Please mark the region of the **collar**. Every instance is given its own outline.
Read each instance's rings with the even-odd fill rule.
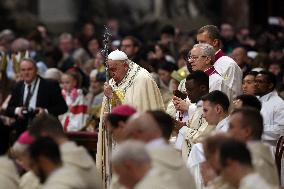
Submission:
[[[228,116],[226,117],[219,122],[216,126],[216,130],[220,130],[221,129],[228,124],[229,120],[229,117],[231,116]]]
[[[220,49],[219,50],[215,52],[215,62],[220,58],[225,55],[223,51]]]
[[[277,90],[275,90],[271,92],[259,98],[259,99],[261,102],[266,101],[268,101],[271,97],[275,96],[278,96],[277,92],[275,91]]]
[[[208,76],[212,76],[210,75],[217,73],[218,75],[218,73],[214,67],[215,66],[213,66],[209,68],[204,71],[204,74],[205,72]]]
[[[240,181],[240,186],[247,184],[245,183],[250,183],[251,180],[256,180],[253,178],[258,177],[258,174],[256,172],[252,172],[250,173],[249,173],[243,177]]]
[[[200,99],[196,104],[196,106],[197,108],[202,107],[203,103],[202,99],[201,101]]]
[[[156,138],[158,139],[153,139],[153,140],[149,142],[145,145],[148,150],[159,148],[167,145],[167,144],[164,138]]]

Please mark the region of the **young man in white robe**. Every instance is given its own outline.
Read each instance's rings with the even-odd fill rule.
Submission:
[[[264,71],[261,71],[256,77],[255,79],[256,95],[258,95],[260,100],[262,104],[261,114],[262,114],[264,121],[264,129],[263,140],[269,144],[275,147],[276,146],[276,142],[280,136],[284,134],[284,102],[278,95],[276,89],[275,91],[276,82],[276,78],[273,73],[268,72]]]
[[[43,184],[42,189],[50,189],[54,188],[59,189],[65,189],[69,188],[76,189],[87,189],[87,188],[83,180],[81,175],[74,169],[70,167],[66,167],[63,163],[61,159],[60,151],[58,145],[51,138],[47,137],[42,137],[33,142],[29,147],[30,166],[32,170],[39,179],[42,184]]]
[[[64,132],[62,125],[58,119],[48,114],[44,114],[35,118],[32,123],[29,129],[30,134],[36,139],[43,136],[47,136],[53,139],[59,146],[60,151],[62,160],[65,166],[66,167],[74,169],[81,177],[84,184],[82,188],[87,188],[102,189],[102,182],[100,178],[100,175],[92,158],[88,153],[86,149],[82,146],[78,146],[75,142],[69,141],[67,137]]]
[[[221,172],[223,179],[230,183],[232,185],[241,189],[260,189],[258,188],[266,189],[277,188],[270,185],[256,172],[255,172],[252,164],[252,160],[251,155],[248,149],[244,143],[238,141],[233,139],[230,139],[221,144],[219,153],[221,168]]]

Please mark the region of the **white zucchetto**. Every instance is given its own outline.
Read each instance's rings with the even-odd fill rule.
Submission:
[[[118,49],[114,51],[113,51],[108,55],[108,59],[111,60],[127,60],[128,58],[126,54],[122,51],[119,51]]]

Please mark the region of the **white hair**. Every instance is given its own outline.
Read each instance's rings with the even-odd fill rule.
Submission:
[[[115,164],[119,164],[123,162],[123,161],[130,160],[137,163],[150,163],[151,161],[151,159],[147,151],[146,150],[144,143],[141,142],[136,140],[128,140],[118,145],[118,148],[113,152],[112,157],[112,162]]]
[[[202,51],[202,55],[210,57],[214,57],[215,53],[215,51],[213,47],[214,46],[212,46],[209,44],[203,43],[199,43],[201,44],[196,44],[192,47],[195,48],[200,48]]]

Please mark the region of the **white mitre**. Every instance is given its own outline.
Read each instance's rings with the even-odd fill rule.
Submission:
[[[114,51],[113,51],[108,55],[108,59],[111,60],[127,60],[128,58],[126,54],[122,51],[119,51],[118,49]]]

